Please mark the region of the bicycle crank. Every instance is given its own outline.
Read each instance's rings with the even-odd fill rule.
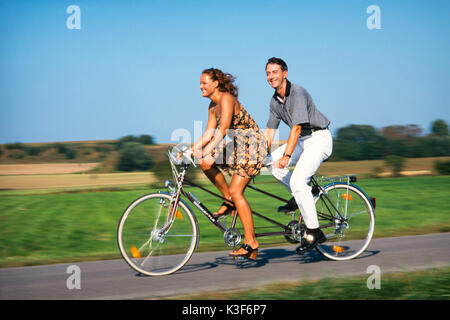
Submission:
[[[294,244],[300,242],[304,233],[306,229],[306,228],[303,224],[299,224],[298,221],[292,220],[286,225],[286,229],[284,229],[288,231],[291,230],[291,235],[285,235],[285,239],[289,242]]]
[[[235,247],[240,243],[241,239],[241,236],[240,231],[234,228],[228,228],[224,233],[224,240],[227,245],[231,247]]]

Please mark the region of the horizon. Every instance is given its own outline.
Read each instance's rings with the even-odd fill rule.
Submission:
[[[175,140],[168,142],[158,142],[155,137],[151,134],[145,133],[137,134],[129,134],[113,139],[98,139],[76,140],[50,141],[28,142],[17,141],[13,142],[0,143],[0,145],[4,145],[25,144],[47,144],[70,143],[98,143],[105,142],[105,143],[117,141],[122,138],[126,136],[137,136],[149,134],[153,138],[154,142],[152,145],[176,144],[180,142]],[[429,130],[424,130],[419,134],[418,134],[413,137],[424,137],[432,135],[431,129]],[[395,124],[380,128],[372,127],[382,136],[382,129],[387,127],[396,126],[404,126],[413,125],[415,124],[399,125]],[[336,139],[337,131],[342,128],[336,128],[334,132],[331,132],[334,140]],[[287,135],[286,137],[277,139],[279,141],[287,141]],[[369,124],[350,124],[347,126],[355,125],[360,126],[364,126]],[[419,127],[419,129],[425,129],[420,127]],[[435,119],[438,120],[443,120],[441,119]],[[274,135],[277,137],[277,134]]]

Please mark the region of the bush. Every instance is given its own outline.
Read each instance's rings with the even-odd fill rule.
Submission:
[[[66,158],[69,159],[75,159],[77,155],[77,151],[71,148],[70,148],[63,144],[56,144],[55,146],[58,152],[59,153],[65,155]]]
[[[135,142],[126,142],[122,144],[122,145],[118,162],[116,168],[120,171],[144,171],[150,169],[153,164],[153,162],[150,156],[142,145],[142,144]]]
[[[25,154],[21,151],[19,152],[13,153],[8,155],[9,158],[16,159],[23,159],[25,158]]]
[[[116,150],[120,150],[125,143],[130,142],[136,142],[145,145],[149,145],[154,144],[154,140],[152,136],[148,135],[132,136],[134,135],[128,135],[119,139],[116,143]]]
[[[44,147],[34,146],[27,146],[25,150],[29,156],[36,156],[43,152],[45,149]]]
[[[9,150],[23,150],[25,149],[25,145],[23,143],[17,142],[18,143],[8,144],[7,143],[6,148]]]
[[[367,125],[351,125],[346,127],[340,128],[337,131],[337,136],[333,142],[333,155],[332,153],[333,160],[359,160],[378,159],[382,157],[384,147],[386,143],[386,138],[379,134],[374,127]]]
[[[381,167],[377,166],[372,169],[371,177],[376,178],[380,177],[381,174],[383,170]]]
[[[139,142],[145,145],[150,145],[154,144],[154,140],[152,136],[144,134],[142,135],[141,135],[137,138],[137,142]]]
[[[402,175],[400,173],[402,170],[404,166],[405,162],[405,158],[402,157],[397,155],[390,155],[385,158],[385,162],[387,166],[391,168],[392,173],[394,176],[398,176]]]
[[[173,176],[170,164],[168,160],[163,160],[165,161],[160,161],[156,163],[152,169],[152,171],[157,179],[159,183],[163,182],[168,179],[173,181]]]
[[[432,128],[431,128],[433,135],[440,136],[448,136],[449,134],[449,129],[447,124],[444,120],[440,119],[438,119],[432,123]]]
[[[98,144],[93,146],[94,151],[102,153],[109,153],[112,149],[111,145],[109,144]]]
[[[437,161],[434,163],[434,167],[435,171],[442,175],[450,175],[450,160],[448,161]]]

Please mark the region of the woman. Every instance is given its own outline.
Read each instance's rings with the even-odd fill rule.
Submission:
[[[256,259],[259,245],[254,232],[253,218],[250,207],[244,195],[244,190],[252,178],[259,174],[263,162],[267,155],[267,143],[256,123],[238,101],[238,88],[233,84],[234,76],[224,73],[218,69],[211,68],[203,71],[200,80],[200,88],[202,92],[202,96],[210,99],[209,114],[206,130],[198,141],[191,148],[195,157],[200,160],[199,164],[204,173],[222,194],[224,198],[233,202],[224,202],[214,215],[217,217],[227,214],[236,209],[243,225],[245,236],[243,246],[229,254],[236,257],[247,257],[251,259]],[[229,186],[219,167],[228,173],[232,178]],[[222,141],[226,133],[233,140],[225,145]]]

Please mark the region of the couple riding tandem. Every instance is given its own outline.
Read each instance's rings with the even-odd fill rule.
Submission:
[[[210,100],[206,130],[190,149],[198,160],[200,167],[209,179],[229,202],[225,201],[214,215],[218,217],[236,210],[244,228],[244,244],[236,250],[230,252],[230,256],[256,259],[259,245],[255,235],[252,213],[249,204],[244,195],[245,188],[252,178],[259,174],[262,167],[265,162],[272,175],[284,185],[293,196],[285,206],[279,208],[279,211],[292,211],[299,208],[307,228],[305,241],[297,248],[297,253],[304,253],[327,239],[320,229],[314,201],[309,181],[323,162],[332,154],[332,137],[328,127],[330,122],[316,107],[309,93],[303,88],[287,80],[288,70],[286,63],[280,58],[270,58],[266,64],[267,81],[275,91],[270,101],[270,111],[266,129],[263,133],[238,100],[238,88],[233,84],[234,76],[213,68],[204,70],[201,75],[200,84],[202,95]],[[287,143],[268,154],[275,132],[281,120],[291,128]],[[220,168],[232,176],[229,186]],[[225,144],[224,136],[228,136],[233,140]],[[292,172],[287,167],[296,166]]]

